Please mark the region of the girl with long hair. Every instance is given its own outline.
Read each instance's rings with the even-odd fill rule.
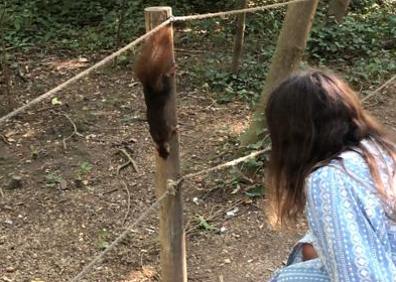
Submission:
[[[308,233],[294,248],[285,267],[273,275],[272,282],[289,281],[374,281],[387,282],[396,281],[396,147],[380,124],[363,109],[358,97],[345,82],[333,74],[317,70],[313,70],[291,76],[280,84],[269,96],[266,111],[266,117],[272,144],[268,173],[268,179],[271,221],[275,224],[282,225],[304,213],[307,218],[309,229]]]

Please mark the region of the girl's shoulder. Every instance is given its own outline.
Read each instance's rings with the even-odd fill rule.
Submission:
[[[368,166],[364,158],[361,153],[357,150],[352,149],[344,152],[339,155],[326,164],[316,168],[308,177],[308,183],[312,182],[323,181],[333,178],[337,175],[344,179],[355,176],[362,179],[370,178],[370,174]]]
[[[363,148],[370,154],[371,154],[376,163],[376,166],[382,179],[385,174],[394,174],[395,170],[395,164],[390,155],[385,152],[377,143],[368,139],[361,141],[361,146],[357,147],[351,148],[341,153],[326,164],[315,169],[308,177],[308,181],[312,181],[312,179],[324,178],[329,177],[329,175],[336,172],[342,174],[344,178],[352,178],[355,180],[363,181],[371,185],[372,178],[368,164],[364,156],[362,149]]]

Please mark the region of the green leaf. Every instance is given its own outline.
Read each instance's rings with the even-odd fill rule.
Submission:
[[[209,231],[214,231],[218,230],[217,228],[208,223],[208,222],[203,216],[199,215],[197,217],[198,222],[198,226],[202,229]]]
[[[93,165],[86,161],[84,161],[84,162],[80,164],[80,170],[81,174],[85,174],[89,173],[92,169]]]
[[[55,97],[51,99],[51,104],[55,106],[56,105],[62,105],[62,102],[56,97]]]

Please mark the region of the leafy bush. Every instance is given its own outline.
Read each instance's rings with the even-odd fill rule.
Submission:
[[[108,1],[98,0],[71,1],[66,0],[9,0],[6,6],[4,0],[0,6],[0,10],[5,10],[5,23],[1,28],[6,29],[5,40],[8,46],[17,47],[41,46],[77,50],[81,52],[116,48],[117,43],[122,44],[144,32],[144,8],[148,6],[169,5],[173,7],[176,15],[188,14],[231,9],[236,7],[239,1],[183,0],[176,1],[142,0],[131,1],[125,0]],[[176,33],[177,45],[187,49],[198,47],[212,50],[202,55],[198,64],[190,64],[183,66],[196,81],[188,81],[194,87],[200,87],[204,84],[208,85],[212,91],[223,93],[217,99],[222,102],[226,102],[236,97],[254,103],[260,93],[282,24],[286,7],[247,15],[243,63],[239,74],[231,74],[228,67],[231,62],[235,17],[224,19],[210,19],[203,21],[181,23],[178,27],[181,31]],[[384,0],[379,4],[378,0],[353,0],[349,14],[341,24],[336,24],[327,17],[327,4],[321,1],[305,54],[311,65],[325,65],[345,71],[349,80],[359,87],[369,82],[379,82],[390,73],[395,72],[395,49],[384,50],[384,41],[396,38],[396,6],[389,0]],[[256,0],[253,4],[258,6],[271,3],[267,0]],[[122,17],[123,24],[117,39],[117,28]],[[183,32],[188,28],[192,32]]]
[[[320,61],[333,60],[348,60],[365,56],[371,56],[378,51],[382,49],[384,41],[392,38],[396,38],[396,14],[390,14],[387,10],[376,8],[366,14],[358,14],[350,13],[340,25],[328,21],[323,14],[318,14],[318,23],[314,25],[308,45],[307,52],[311,57]]]
[[[362,1],[355,2],[352,9],[341,24],[334,23],[327,15],[327,6],[321,2],[312,30],[305,54],[307,59],[311,65],[327,66],[342,72],[351,83],[358,89],[363,89],[372,84],[380,83],[390,75],[396,72],[396,51],[394,47],[386,51],[384,42],[396,39],[396,6],[385,1],[380,7],[376,1]],[[247,24],[244,62],[238,75],[230,74],[228,69],[221,68],[220,65],[232,60],[229,58],[219,57],[217,64],[206,64],[203,76],[213,91],[222,93],[218,100],[224,102],[237,98],[242,98],[254,104],[261,93],[262,86],[275,47],[276,39],[279,33],[283,19],[284,11],[276,10],[263,14],[259,14],[248,18]]]
[[[58,0],[11,0],[0,4],[0,11],[6,10],[7,21],[5,23],[7,44],[13,46],[27,46],[41,44],[48,46],[76,49],[86,49],[90,50],[115,48],[117,32],[119,20],[123,17],[123,27],[120,34],[120,38],[122,42],[126,41],[140,33],[144,32],[144,8],[149,6],[164,5],[174,6],[174,13],[190,13],[206,11],[214,9],[222,9],[233,4],[230,0],[227,4],[216,1],[180,1],[138,0],[134,1],[122,0],[111,1],[101,0],[88,0],[80,1]]]

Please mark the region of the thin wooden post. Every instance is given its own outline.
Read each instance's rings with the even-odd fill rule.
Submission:
[[[173,194],[164,199],[161,204],[159,217],[160,219],[160,229],[159,233],[161,249],[160,255],[161,277],[161,281],[166,282],[187,282],[186,252],[185,247],[185,236],[183,222],[183,205],[180,185],[177,186],[174,196]],[[169,143],[170,149],[170,153],[166,160],[156,155],[156,176],[155,180],[156,186],[156,195],[159,197],[168,190],[168,180],[177,180],[180,176],[180,169],[179,146],[177,131],[172,137]],[[172,11],[171,7],[150,7],[145,9],[145,15],[146,31],[150,30],[164,21],[172,15]],[[176,100],[176,81],[173,77],[171,97],[166,109],[166,119],[175,129],[177,125]],[[172,41],[173,42],[173,32],[171,32]],[[171,48],[173,49],[173,43]],[[172,49],[173,57],[174,53]]]
[[[233,54],[232,69],[232,73],[237,73],[239,69],[240,63],[242,56],[244,37],[245,27],[246,13],[243,13],[237,16],[237,23],[235,39]],[[248,4],[248,0],[242,0],[241,3],[241,8],[247,8]]]
[[[350,0],[333,0],[329,2],[328,15],[330,16],[334,16],[335,19],[337,23],[340,23],[343,19],[344,17],[347,13],[348,7],[350,3]]]

